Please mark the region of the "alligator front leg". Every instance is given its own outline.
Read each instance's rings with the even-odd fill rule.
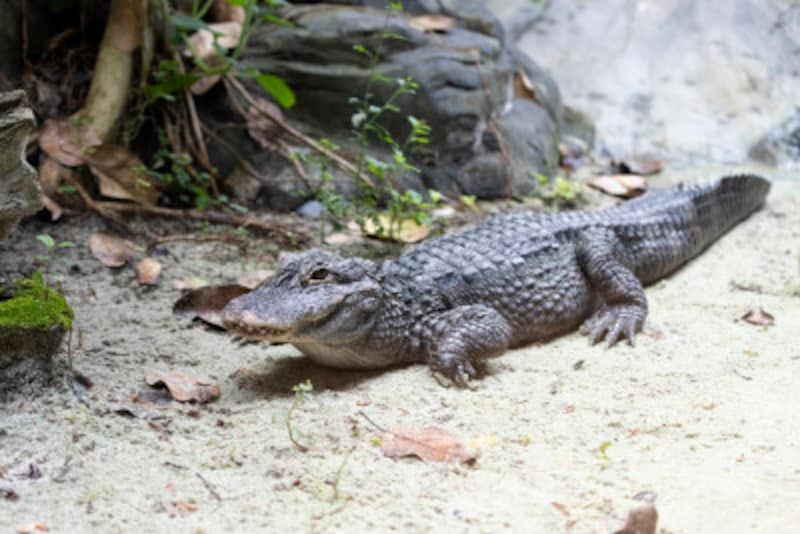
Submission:
[[[576,245],[577,258],[593,289],[602,298],[602,304],[581,326],[581,334],[588,335],[592,345],[605,338],[609,348],[624,336],[633,347],[636,333],[642,329],[647,313],[647,303],[642,283],[628,266],[632,263],[626,250],[612,230],[601,228],[583,230],[578,237]]]
[[[476,376],[475,362],[500,355],[507,349],[511,335],[511,328],[503,317],[492,308],[480,305],[466,305],[432,315],[422,322],[422,334],[430,368],[435,372],[440,373],[457,385],[462,387],[466,386],[469,379]]]

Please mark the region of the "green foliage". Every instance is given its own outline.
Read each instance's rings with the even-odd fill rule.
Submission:
[[[256,0],[228,0],[229,4],[243,8],[245,16],[239,41],[233,49],[229,50],[218,43],[222,34],[213,30],[203,19],[212,5],[212,0],[201,2],[193,1],[190,13],[176,12],[167,0],[160,0],[157,5],[166,23],[168,40],[171,47],[185,46],[190,49],[189,40],[192,33],[205,29],[213,35],[213,46],[216,54],[212,61],[202,59],[191,49],[195,66],[193,72],[186,72],[175,51],[167,51],[152,73],[152,82],[148,82],[142,89],[146,99],[145,107],[155,101],[161,99],[172,101],[177,94],[181,94],[202,77],[229,74],[242,78],[253,79],[284,108],[292,107],[295,102],[295,96],[284,80],[272,74],[264,73],[252,68],[241,71],[237,60],[247,43],[254,27],[260,24],[278,24],[286,26],[293,26],[290,22],[277,15],[274,9],[287,3],[282,1],[270,0],[260,3]]]
[[[38,234],[36,238],[45,248],[45,253],[37,255],[36,259],[42,262],[50,262],[53,258],[57,250],[65,248],[70,248],[75,246],[74,242],[68,241],[56,242],[53,237],[48,234]]]
[[[545,176],[541,174],[536,174],[536,178],[538,185],[535,195],[546,202],[555,204],[561,206],[572,206],[579,201],[583,193],[581,185],[578,183],[570,181],[558,175],[552,182]]]
[[[16,329],[33,330],[48,330],[54,325],[59,325],[65,330],[71,330],[74,313],[62,295],[45,284],[43,276],[40,272],[35,272],[31,279],[24,279],[17,282],[12,298],[0,302],[0,328],[18,330]]]
[[[348,102],[355,107],[351,120],[352,131],[360,149],[357,158],[356,168],[359,175],[370,175],[373,185],[359,179],[356,198],[351,202],[332,191],[327,160],[321,164],[322,184],[317,192],[317,197],[325,206],[336,227],[341,225],[341,220],[351,215],[365,233],[369,225],[379,234],[394,239],[404,222],[411,220],[420,225],[430,224],[432,211],[442,196],[436,191],[428,191],[428,199],[412,189],[401,193],[393,184],[404,175],[419,173],[419,169],[409,162],[409,156],[416,150],[430,142],[431,128],[425,120],[410,115],[405,117],[409,127],[409,132],[403,141],[396,140],[383,121],[388,115],[402,113],[397,101],[406,96],[413,96],[419,87],[412,77],[390,78],[377,70],[385,40],[400,40],[406,38],[388,31],[388,22],[393,13],[402,12],[402,3],[393,2],[388,5],[386,21],[378,39],[377,49],[372,49],[362,44],[354,45],[353,50],[369,59],[370,76],[362,97],[351,97]],[[392,156],[384,160],[370,154],[370,142],[376,142],[388,149]],[[376,102],[374,92],[380,85],[391,87],[389,95],[383,103]]]

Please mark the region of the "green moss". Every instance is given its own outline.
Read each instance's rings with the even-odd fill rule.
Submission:
[[[50,330],[53,326],[58,325],[62,327],[65,332],[72,328],[73,311],[61,294],[45,285],[42,275],[37,272],[32,278],[20,280],[16,285],[12,298],[0,302],[0,328],[8,331],[21,330]]]

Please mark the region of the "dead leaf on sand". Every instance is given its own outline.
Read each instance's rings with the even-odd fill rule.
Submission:
[[[388,433],[381,434],[381,450],[385,456],[393,458],[408,456],[416,456],[428,462],[441,462],[470,464],[474,463],[477,457],[476,452],[458,437],[437,427],[427,427],[420,430],[402,426],[393,427]]]
[[[148,257],[139,261],[134,267],[138,283],[145,285],[155,285],[157,282],[161,272],[162,266],[160,262],[153,258]]]
[[[392,239],[399,242],[408,243],[415,243],[420,241],[429,235],[430,229],[428,226],[420,225],[411,219],[406,219],[394,227],[393,232]],[[390,240],[389,229],[391,221],[389,215],[382,213],[379,217],[380,226],[371,219],[366,220],[365,230],[368,235],[381,239]]]
[[[248,107],[245,118],[248,133],[253,140],[262,148],[266,150],[276,150],[278,146],[275,141],[280,135],[282,130],[277,125],[270,117],[275,118],[276,121],[283,122],[283,114],[279,107],[271,102],[263,98],[255,98],[255,104]]]
[[[81,165],[85,162],[84,153],[87,148],[101,144],[101,140],[93,130],[86,128],[82,129],[75,127],[68,117],[50,119],[45,122],[40,131],[38,140],[41,148],[44,152],[61,164],[70,167]]]
[[[412,17],[408,20],[408,24],[412,27],[420,31],[427,33],[446,33],[453,27],[454,21],[452,18],[444,15],[432,14]]]
[[[198,277],[183,277],[185,278],[177,279],[173,280],[172,287],[179,290],[192,290],[201,288],[209,285],[208,281]]]
[[[647,188],[646,180],[642,176],[626,174],[619,174],[615,175],[607,175],[594,177],[588,181],[588,185],[605,193],[611,195],[626,198],[631,198],[642,194]]]
[[[90,235],[89,242],[89,246],[93,256],[106,266],[111,267],[122,267],[140,247],[130,241],[106,232],[95,232]]]
[[[150,369],[145,370],[145,380],[147,384],[154,387],[162,385],[166,387],[174,399],[183,402],[195,401],[201,403],[207,403],[216,400],[220,395],[220,387],[207,377],[189,376],[177,371],[164,372]]]
[[[147,174],[145,165],[138,157],[122,146],[109,144],[105,144],[92,147],[86,151],[84,158],[93,174],[98,178],[98,184],[101,194],[107,197],[126,200],[132,200],[142,204],[151,206],[157,203],[159,192],[153,182]]]
[[[251,291],[252,289],[236,284],[209,286],[189,291],[174,303],[173,313],[186,316],[192,318],[196,317],[207,323],[211,324],[220,328],[224,328],[221,317],[221,311],[230,300]]]
[[[621,174],[650,175],[659,173],[663,170],[664,164],[661,160],[628,160],[626,161],[620,160],[612,162],[612,168],[617,172]]]
[[[46,525],[40,522],[35,522],[27,524],[23,525],[16,526],[16,532],[19,534],[29,534],[39,532],[49,532],[50,528]]]
[[[774,324],[774,316],[767,312],[762,307],[752,307],[740,318],[748,323],[760,326],[770,326]]]

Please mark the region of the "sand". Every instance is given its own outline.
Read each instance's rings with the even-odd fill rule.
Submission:
[[[800,284],[800,184],[794,175],[777,180],[766,208],[736,228],[688,266],[646,290],[650,305],[648,328],[635,347],[597,348],[576,333],[508,353],[489,364],[489,375],[469,390],[443,388],[422,365],[365,374],[318,367],[289,347],[239,346],[226,335],[172,315],[171,306],[181,293],[170,285],[174,279],[195,275],[217,284],[267,264],[271,258],[257,241],[246,258],[224,243],[170,243],[160,286],[150,290],[138,287],[130,267],[114,271],[97,263],[86,247],[88,233],[105,225],[95,218],[72,219],[56,226],[30,220],[0,246],[3,268],[29,263],[38,246],[34,236],[42,230],[80,245],[60,252],[50,271],[64,274],[64,286],[82,336],[82,350],[73,336],[73,365],[94,383],[82,403],[61,377],[47,387],[32,383],[0,407],[0,489],[16,492],[18,500],[0,499],[0,531],[40,521],[54,532],[498,532],[592,532],[650,498],[660,513],[659,532],[796,532],[800,518],[800,298],[789,293]],[[471,442],[480,455],[472,467],[384,457],[378,445],[378,431],[360,415],[362,411],[381,426],[441,427]],[[148,389],[142,375],[149,368],[208,375],[222,387],[219,401],[198,407],[175,402],[156,407],[133,403],[131,397]],[[284,418],[293,401],[292,386],[310,379],[313,395],[293,411],[293,430],[309,452],[302,453],[289,442]],[[752,306],[761,306],[776,318],[773,327],[754,326],[739,319]],[[759,292],[732,289],[732,284],[761,287]],[[63,372],[67,355],[58,355],[57,369]]]

